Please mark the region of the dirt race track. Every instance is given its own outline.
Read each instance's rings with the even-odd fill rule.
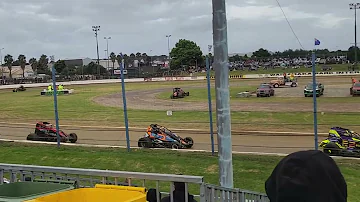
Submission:
[[[238,135],[232,134],[233,151],[248,152],[288,153],[300,150],[310,149],[314,148],[314,137],[310,135],[282,136],[278,135],[256,134],[248,134]],[[186,102],[179,100],[160,100],[155,96],[159,93],[172,90],[168,88],[166,89],[154,89],[150,91],[131,91],[127,92],[128,107],[133,109],[172,110],[200,110],[207,111],[207,102]],[[62,127],[63,130],[70,132],[77,132],[79,139],[78,143],[86,144],[126,146],[125,131],[105,129],[82,129],[75,127],[67,128]],[[264,103],[238,103],[231,101],[231,111],[287,111],[295,109],[298,111],[312,111],[312,103],[278,103],[274,102]],[[317,80],[321,82],[325,85],[325,92],[324,97],[349,97],[350,77],[321,77]],[[0,125],[0,139],[25,140],[27,135],[34,130],[32,126],[25,126]],[[307,83],[311,81],[311,78],[299,78],[299,87],[293,88],[280,88],[276,89],[275,96],[280,97],[303,97],[303,88]],[[194,139],[195,144],[193,149],[202,150],[210,150],[210,135],[205,133],[195,133],[179,132],[178,134],[184,137],[189,136]],[[323,103],[320,107],[319,111],[331,111],[335,112],[360,111],[360,103],[343,104]],[[93,98],[93,101],[99,104],[107,106],[122,106],[121,94],[116,94]],[[137,140],[145,133],[145,128],[140,130],[134,130],[130,131],[130,136],[131,146],[137,147]],[[268,82],[268,78],[263,80],[242,80],[235,83],[231,83],[231,86],[236,86],[257,85],[262,82]],[[206,81],[200,85],[182,83],[182,87],[189,89],[191,94],[191,88],[206,88]],[[217,141],[216,134],[214,135],[215,145]],[[319,137],[320,142],[324,137]],[[268,98],[258,98],[262,100]]]
[[[202,102],[196,102],[182,101],[181,99],[171,100],[172,99],[165,100],[156,98],[158,94],[164,92],[170,92],[171,88],[163,88],[144,91],[131,91],[127,92],[127,102],[128,108],[143,110],[160,110],[164,111],[169,110],[177,111],[175,110],[202,111],[208,111],[208,104],[206,101]],[[231,111],[264,111],[269,112],[273,111],[280,112],[296,111],[303,112],[314,110],[311,102],[307,103],[272,102],[264,103],[251,102],[245,103],[237,103],[236,100],[241,98],[232,98],[231,107]],[[325,85],[325,89],[323,97],[350,97],[350,91],[351,81],[349,77],[336,78],[332,77],[322,77],[317,80]],[[299,78],[299,87],[283,87],[275,89],[275,97],[304,97],[303,92],[304,86],[311,81],[309,78]],[[339,103],[323,103],[318,106],[318,110],[324,112],[349,112],[360,111],[360,102],[358,103],[343,103],[339,108]],[[122,106],[122,96],[119,92],[119,94],[108,95],[94,98],[93,101],[101,105],[108,106]],[[243,82],[229,84],[232,86],[258,85],[262,82],[266,81],[243,80]],[[196,87],[183,85],[183,87],[191,93],[191,88],[206,88],[206,81],[203,84]],[[213,108],[215,111],[215,104],[213,104]],[[309,100],[313,98],[305,98]],[[258,98],[261,99],[268,99],[266,98]]]
[[[248,135],[232,135],[233,151],[246,152],[255,152],[278,153],[288,153],[300,150],[309,149],[313,148],[314,142],[312,136],[294,136],[290,137],[278,136],[272,136],[264,134],[252,134]],[[104,145],[126,146],[125,131],[120,131],[97,129],[87,130],[76,128],[69,128],[61,127],[65,131],[77,133],[79,139],[77,143],[83,144]],[[31,126],[18,126],[0,125],[0,139],[25,140],[27,135],[34,130]],[[182,136],[189,136],[193,138],[195,143],[193,149],[200,150],[211,150],[210,135],[201,133],[178,133]],[[137,147],[137,141],[144,133],[144,131],[137,130],[139,131],[130,131],[130,142],[132,147]],[[216,135],[215,133],[214,136],[215,144],[217,144]],[[217,150],[217,145],[215,145],[215,150]]]

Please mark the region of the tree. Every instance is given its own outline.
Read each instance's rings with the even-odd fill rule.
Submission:
[[[116,57],[116,60],[119,65],[121,65],[122,59],[121,55],[119,53]],[[124,60],[125,62],[125,59]]]
[[[26,59],[25,55],[21,54],[18,56],[18,58],[19,64],[22,70],[22,75],[24,79],[25,75],[25,73],[24,75],[26,63]]]
[[[37,69],[38,64],[36,58],[31,58],[29,61],[30,66],[31,64],[32,69],[36,75]]]
[[[54,67],[56,71],[57,74],[61,74],[67,66],[66,65],[64,60],[59,60],[55,62]]]
[[[116,56],[116,55],[113,51],[112,53],[111,51],[110,58],[113,64],[112,69],[112,74],[111,75],[115,74],[114,73],[114,70],[116,59],[117,61]]]
[[[350,48],[349,46],[348,53],[348,59],[352,62],[356,61],[355,60],[355,46],[351,46]],[[359,47],[356,48],[357,54],[357,58],[359,61],[360,57],[360,51]]]
[[[134,58],[135,56],[134,52],[133,54],[132,52],[130,55],[131,58]]]
[[[147,53],[142,53],[141,56],[145,58],[147,57]]]
[[[104,67],[93,62],[90,62],[88,65],[84,66],[84,71],[83,69],[84,74],[92,75],[96,75],[98,72],[99,67],[100,69],[100,74],[103,75],[107,75],[108,73],[108,72]]]
[[[137,52],[136,55],[136,57],[141,57],[142,54],[139,52]]]
[[[184,39],[180,39],[175,45],[175,46],[171,51],[170,53],[171,61],[170,65],[171,69],[179,69],[184,65],[190,66],[192,64],[200,64],[204,61],[202,56],[203,54],[200,48],[195,42],[188,40]]]
[[[9,77],[12,78],[12,65],[14,61],[13,58],[14,57],[9,54],[7,54],[4,58],[5,65],[8,67],[9,71]]]
[[[253,56],[256,57],[264,58],[268,57],[272,56],[271,55],[268,50],[261,48],[260,49],[254,52],[253,51]]]
[[[37,69],[38,69],[38,73],[45,74],[50,74],[50,71],[48,67],[49,60],[46,55],[43,54],[39,59]]]

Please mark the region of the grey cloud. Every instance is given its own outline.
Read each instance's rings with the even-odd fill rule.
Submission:
[[[212,9],[208,0],[135,0],[130,1],[120,0],[17,0],[0,0],[0,17],[2,24],[0,35],[0,47],[4,47],[6,52],[16,56],[21,53],[31,57],[38,57],[42,54],[54,54],[57,58],[96,57],[96,46],[94,34],[91,29],[91,25],[101,25],[101,30],[99,34],[100,55],[104,56],[105,43],[104,36],[111,36],[110,44],[110,51],[119,52],[148,52],[152,49],[154,54],[167,54],[167,45],[166,34],[172,34],[171,41],[172,47],[179,38],[187,38],[193,40],[206,51],[207,45],[212,43]],[[323,48],[329,48],[333,49],[337,46],[344,49],[349,47],[353,37],[353,15],[348,6],[349,1],[323,0],[312,1],[308,0],[279,0],[283,7],[317,16],[317,18],[301,19],[293,19],[291,23],[305,48],[310,48],[315,37],[321,39]],[[290,48],[300,48],[284,19],[273,21],[267,18],[253,19],[249,16],[245,19],[234,19],[228,21],[229,52],[250,52],[262,47],[268,48],[274,51]],[[277,8],[276,0],[254,0],[250,1],[227,0],[227,6],[273,6]],[[339,20],[339,25],[332,27],[333,21]],[[287,13],[289,17],[293,13]]]

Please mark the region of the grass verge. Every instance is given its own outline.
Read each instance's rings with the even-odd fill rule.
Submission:
[[[133,150],[129,153],[122,149],[88,148],[62,146],[59,150],[55,146],[43,145],[37,145],[10,143],[0,143],[0,155],[1,163],[26,164],[48,166],[56,166],[78,168],[86,168],[141,172],[162,173],[174,174],[179,173],[190,175],[204,176],[206,183],[218,184],[218,157],[214,157],[207,153],[186,153],[170,151],[138,150]],[[234,185],[236,187],[265,193],[264,184],[265,181],[281,158],[272,156],[238,155],[233,155]],[[349,195],[348,202],[355,202],[360,201],[357,195],[357,187],[360,174],[358,171],[360,168],[360,161],[348,160],[336,160],[347,182]],[[191,193],[198,194],[198,189],[194,186],[190,186],[189,189]],[[150,187],[155,185],[150,183]]]

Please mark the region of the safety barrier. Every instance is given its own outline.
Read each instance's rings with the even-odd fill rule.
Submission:
[[[173,198],[174,182],[183,182],[185,185],[185,193],[188,193],[189,184],[194,184],[198,186],[199,193],[194,194],[195,197],[200,198],[200,202],[234,201],[239,202],[269,202],[268,198],[264,194],[238,189],[229,189],[209,184],[204,183],[204,178],[201,176],[177,175],[168,174],[146,173],[137,172],[115,171],[106,170],[86,169],[57,167],[26,165],[10,164],[0,164],[0,184],[4,184],[4,178],[9,176],[9,184],[19,180],[24,182],[27,178],[33,181],[39,178],[42,179],[49,179],[71,181],[75,181],[78,187],[94,187],[95,184],[107,184],[137,186],[135,181],[141,181],[142,187],[144,187],[153,188],[157,190],[157,201],[160,202],[160,191],[160,183],[168,183],[169,188],[169,192],[161,192],[161,194],[170,195],[172,202]],[[127,179],[127,182],[119,182],[119,178]],[[150,185],[151,181],[155,181],[155,185]],[[188,202],[188,197],[185,197],[185,201]],[[162,189],[165,184],[161,184]]]
[[[140,78],[126,79],[123,81],[127,83],[130,82],[145,82],[178,81],[185,81],[206,80],[208,76],[192,76],[190,77],[168,77],[146,78]],[[58,82],[64,85],[79,85],[100,84],[121,83],[121,79],[107,79],[103,80],[90,80],[78,81],[62,82]],[[247,79],[268,78],[274,78],[284,75],[281,73],[276,73],[274,74],[261,74],[229,75],[229,79]],[[317,72],[316,75],[319,76],[341,76],[360,75],[360,71],[345,71],[343,72]],[[32,83],[30,84],[22,84],[25,88],[38,87],[44,87],[53,84],[51,83]],[[312,76],[312,72],[303,72],[301,73],[294,73],[295,76],[300,77],[305,77]],[[19,83],[18,85],[0,85],[0,89],[10,89],[19,87]],[[211,76],[210,79],[215,79],[215,76]],[[288,77],[291,73],[287,73]]]

